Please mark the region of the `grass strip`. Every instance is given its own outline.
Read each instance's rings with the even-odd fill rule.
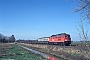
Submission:
[[[43,58],[39,56],[34,54],[31,52],[27,51],[24,49],[14,44],[13,45],[12,44],[13,48],[6,51],[6,54],[1,58],[0,59],[3,60],[7,59],[12,60],[43,60]]]

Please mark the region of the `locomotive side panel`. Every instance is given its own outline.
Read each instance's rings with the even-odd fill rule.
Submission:
[[[49,38],[49,44],[53,44],[66,45],[70,45],[71,43],[71,39],[69,34],[67,34],[63,33],[65,34],[60,34],[54,35]]]

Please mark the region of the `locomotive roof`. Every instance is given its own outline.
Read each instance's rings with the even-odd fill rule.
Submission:
[[[50,37],[59,36],[64,35],[68,35],[70,34],[62,33],[60,34],[53,35]]]

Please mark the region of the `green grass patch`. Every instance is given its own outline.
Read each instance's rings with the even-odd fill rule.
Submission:
[[[74,53],[74,54],[71,55],[75,56],[81,56],[83,55],[79,54]]]
[[[11,60],[9,59],[14,60],[43,60],[43,58],[39,56],[34,54],[31,52],[27,51],[24,49],[14,44],[13,43],[13,48],[6,51],[6,53],[1,59],[0,57],[1,60],[6,59],[8,59]]]

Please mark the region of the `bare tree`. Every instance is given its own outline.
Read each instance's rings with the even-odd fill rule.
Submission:
[[[88,33],[89,27],[88,29],[88,24],[84,22],[86,20],[80,20],[78,23],[78,25],[76,27],[77,30],[79,35],[80,40],[86,42],[88,41]]]
[[[4,35],[0,33],[0,42],[3,42],[4,40]]]
[[[3,43],[7,43],[9,39],[7,39],[8,37],[3,35],[3,34],[0,33],[0,42]]]
[[[85,20],[90,24],[90,0],[73,0],[76,1],[78,7],[74,10],[79,13],[80,13]]]
[[[9,36],[9,42],[15,42],[15,38],[13,34],[10,38]]]

